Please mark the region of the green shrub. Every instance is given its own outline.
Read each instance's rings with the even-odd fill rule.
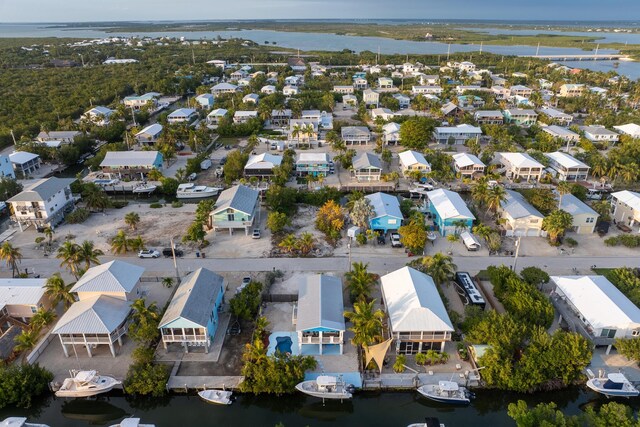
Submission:
[[[578,244],[578,242],[574,239],[570,237],[566,237],[564,241],[570,248],[573,248],[577,246]]]
[[[162,396],[167,392],[166,387],[170,374],[168,366],[150,363],[133,363],[130,367],[123,384],[124,390],[127,394],[140,395],[150,395],[154,397],[158,397]]]
[[[120,209],[125,207],[128,206],[129,202],[130,201],[113,201],[112,204],[113,207],[117,209]]]
[[[361,245],[365,245],[367,243],[367,239],[366,234],[362,233],[361,233],[357,235],[356,238],[357,243]]]
[[[239,293],[234,296],[229,302],[231,311],[236,317],[246,320],[255,319],[258,313],[259,308],[262,301],[262,293],[263,285],[259,282],[252,281]]]
[[[636,235],[628,234],[621,234],[623,235],[613,236],[604,240],[605,246],[615,246],[622,245],[629,248],[635,248],[640,246],[640,236]]]
[[[173,201],[171,205],[172,208],[179,208],[183,207],[183,202],[179,201]]]
[[[28,364],[23,364],[19,365],[12,365],[0,368],[0,409],[9,406],[23,408],[27,408],[31,407],[34,398],[39,396],[45,393],[49,390],[48,385],[54,378],[53,374],[37,364],[32,365]]]
[[[406,356],[403,354],[399,354],[396,358],[396,360],[393,366],[393,368],[394,372],[399,373],[403,373],[406,369],[405,364],[406,366]]]
[[[90,213],[87,209],[81,208],[79,208],[74,211],[68,214],[65,218],[68,224],[77,224],[82,223],[88,219],[90,215]]]
[[[152,203],[148,206],[153,209],[162,208],[163,206],[163,204],[159,203]]]

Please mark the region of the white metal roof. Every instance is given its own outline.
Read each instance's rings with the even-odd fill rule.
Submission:
[[[374,211],[375,218],[385,216],[389,216],[401,219],[402,221],[403,217],[400,207],[400,204],[397,197],[392,195],[380,192],[379,192],[364,196],[369,200]]]
[[[56,334],[109,334],[117,329],[118,326],[124,322],[130,311],[131,302],[105,295],[100,295],[73,303],[59,320],[51,333]]]
[[[505,190],[506,192],[504,201],[501,202],[501,208],[506,212],[514,219],[525,218],[530,216],[534,216],[542,219],[544,216],[527,201],[521,193],[511,190]]]
[[[630,300],[605,277],[595,276],[551,276],[552,280],[572,304],[593,328],[627,328],[640,326],[640,309],[633,304]]]
[[[244,168],[245,170],[258,169],[272,168],[280,165],[282,161],[282,157],[278,156],[268,153],[261,153],[263,154],[251,155],[249,158]]]
[[[607,129],[603,126],[580,126],[579,129],[583,131],[592,135],[618,135],[617,133]]]
[[[9,153],[9,158],[12,163],[19,164],[19,165],[24,164],[39,157],[39,155],[31,153],[24,151],[18,151],[10,154]]]
[[[545,156],[556,162],[562,166],[566,168],[589,168],[589,166],[582,162],[576,159],[572,156],[566,153],[557,151],[550,153],[544,153]]]
[[[634,210],[640,212],[640,193],[625,190],[617,192],[612,193],[612,197],[619,201],[624,203],[629,206]]]
[[[630,123],[628,124],[616,126],[613,126],[614,128],[624,134],[626,134],[636,138],[640,137],[640,126],[634,123]]]
[[[47,279],[21,278],[4,278],[0,280],[0,308],[9,305],[25,305],[34,306],[38,304],[45,291],[44,285]]]
[[[480,127],[476,127],[468,124],[461,124],[454,127],[436,127],[436,132],[440,134],[453,134],[466,133],[480,135],[483,133]]]
[[[330,160],[328,153],[320,152],[303,152],[298,154],[298,159],[297,157],[296,163],[328,163]]]
[[[430,168],[430,165],[425,158],[423,154],[412,150],[407,150],[409,151],[404,151],[399,153],[399,161],[403,166],[408,167],[412,165],[419,164],[424,165]]]
[[[297,318],[296,325],[296,330],[301,331],[319,328],[325,328],[340,331],[345,331],[342,283],[340,278],[322,274],[307,276],[300,284],[299,289]]]
[[[598,213],[585,203],[583,202],[572,194],[564,194],[561,199],[560,208],[561,209],[569,213],[573,216],[585,214],[589,214],[598,217],[599,215]]]
[[[437,189],[426,193],[430,202],[443,220],[451,218],[471,219],[475,219],[475,217],[471,212],[458,193],[444,189]]]
[[[569,136],[577,138],[580,136],[578,134],[564,127],[559,126],[555,125],[549,125],[551,126],[542,127],[542,130],[552,135],[557,135],[555,136],[561,137],[565,136],[565,137]]]
[[[226,115],[228,111],[228,110],[220,108],[213,110],[207,115],[210,117],[222,117]]]
[[[142,267],[117,260],[113,261],[90,268],[85,273],[76,283],[70,291],[74,292],[131,292],[140,279],[145,269]]]
[[[104,160],[103,160],[100,165],[102,167],[138,166],[153,167],[159,155],[159,151],[110,151],[106,153]]]
[[[574,117],[570,115],[561,111],[548,107],[543,107],[538,111],[552,118],[572,118]]]
[[[428,331],[454,331],[453,327],[432,277],[406,266],[381,277],[381,288],[393,332]]]
[[[515,167],[520,168],[544,168],[544,166],[533,158],[529,154],[520,152],[500,152],[499,154],[501,158],[507,160],[509,164]]]
[[[152,135],[157,135],[162,132],[163,128],[163,126],[157,123],[156,123],[146,127],[136,134],[136,136],[147,134]]]
[[[476,156],[470,153],[455,153],[452,157],[457,166],[461,168],[473,165],[485,166],[485,164]]]
[[[188,117],[196,113],[196,109],[186,108],[181,108],[174,111],[167,116],[168,118],[183,117]]]

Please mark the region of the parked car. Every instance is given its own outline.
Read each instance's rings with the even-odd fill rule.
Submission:
[[[234,320],[230,322],[227,331],[227,335],[238,335],[241,333],[241,329],[239,321],[235,318]]]
[[[160,252],[154,249],[147,249],[139,251],[138,256],[140,258],[157,258],[160,256]]]
[[[247,286],[251,283],[251,277],[247,277],[249,276],[242,278],[242,282],[241,284],[236,290],[236,294],[238,294]]]
[[[171,248],[170,247],[168,248],[163,248],[162,253],[164,257],[168,258],[173,256],[173,253]],[[182,257],[184,254],[183,250],[176,248],[174,248],[175,256],[178,257]]]
[[[402,244],[400,240],[400,236],[399,233],[391,233],[391,243],[392,247],[402,247]]]
[[[224,157],[220,159],[219,164],[222,166],[226,163],[227,159],[227,157]]]
[[[260,229],[253,229],[252,234],[252,238],[255,239],[260,239],[261,237],[261,233]]]

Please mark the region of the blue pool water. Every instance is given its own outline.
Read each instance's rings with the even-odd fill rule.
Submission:
[[[280,337],[276,337],[276,351],[278,351],[284,354],[288,354],[287,353],[291,354],[292,352],[292,341],[291,337],[287,336],[284,336]]]

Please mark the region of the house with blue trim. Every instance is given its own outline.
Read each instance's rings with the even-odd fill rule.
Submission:
[[[322,274],[310,275],[300,283],[297,304],[294,320],[298,337],[299,354],[342,354],[345,328],[342,282],[340,278]]]
[[[190,347],[204,347],[207,354],[215,336],[219,323],[219,312],[224,300],[224,293],[225,285],[223,277],[205,268],[200,268],[183,279],[159,324],[163,345],[166,351],[168,344],[176,343],[181,344],[187,353]]]
[[[460,220],[466,225],[467,229],[471,229],[475,217],[471,212],[459,194],[450,190],[442,189],[437,189],[426,193],[429,201],[429,209],[433,219],[434,223],[443,237],[450,233],[456,233],[456,225]]]
[[[403,218],[400,208],[400,204],[397,197],[392,195],[380,192],[374,193],[364,197],[369,200],[374,212],[374,216],[369,221],[369,225],[372,230],[381,230],[386,233],[393,230],[394,231],[398,229],[402,224]]]

